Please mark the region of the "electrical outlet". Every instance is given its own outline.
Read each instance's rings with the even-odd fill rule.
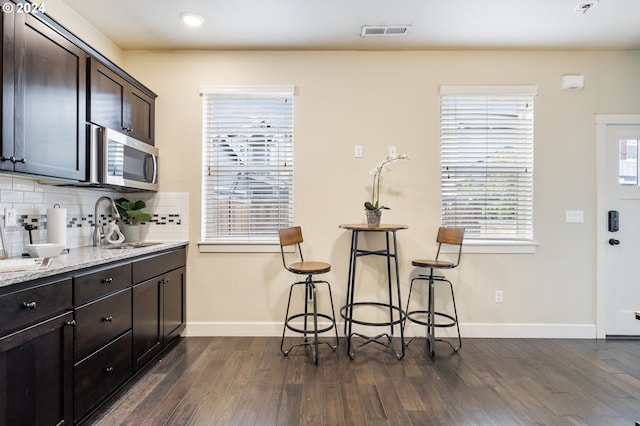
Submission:
[[[495,303],[502,303],[503,301],[503,291],[501,290],[496,290],[495,293]]]
[[[394,145],[392,145],[388,147],[388,155],[389,157],[393,157],[397,155],[397,147]]]
[[[13,226],[17,226],[17,213],[16,209],[6,208],[5,207],[4,214],[5,212],[4,222],[4,226],[6,227]]]
[[[363,157],[363,146],[361,145],[355,145],[354,150],[354,155],[356,158],[360,158]]]

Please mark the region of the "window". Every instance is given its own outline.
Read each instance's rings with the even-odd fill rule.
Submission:
[[[293,226],[293,88],[266,87],[203,88],[203,116],[202,243],[210,243],[246,245],[279,244],[278,228]]]
[[[441,91],[441,196],[442,222],[444,226],[459,226],[465,228],[465,240],[500,241],[533,242],[533,141],[534,97],[537,89],[533,86],[442,86]]]

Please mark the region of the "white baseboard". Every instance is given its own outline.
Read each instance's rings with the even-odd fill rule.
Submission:
[[[472,324],[460,324],[462,338],[561,338],[596,339],[596,324],[543,324],[509,323],[500,324],[488,323],[474,323]],[[183,335],[191,337],[200,336],[262,336],[266,337],[281,336],[283,327],[282,323],[266,322],[255,323],[247,322],[189,322]],[[416,324],[408,324],[404,333],[409,337],[424,335],[424,328]],[[437,336],[448,337],[454,336],[455,328],[444,328],[436,330]],[[365,327],[356,329],[354,326],[354,331],[361,331],[365,334],[371,334],[371,330],[383,333],[384,327]],[[338,332],[342,337],[343,323],[338,323]],[[395,337],[400,335],[396,327]]]

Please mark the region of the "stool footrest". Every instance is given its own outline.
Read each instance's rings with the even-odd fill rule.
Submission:
[[[410,321],[422,325],[432,327],[452,327],[457,325],[456,319],[451,315],[446,313],[438,312],[433,313],[434,316],[433,321],[429,321],[430,312],[426,310],[414,310],[406,313],[406,318]],[[440,323],[436,322],[437,317],[449,319],[449,322],[444,323]],[[422,320],[415,317],[420,314],[428,316],[426,320]]]
[[[287,318],[285,322],[285,326],[290,330],[296,332],[304,334],[312,334],[316,333],[313,322],[314,313],[310,312],[308,313],[302,313],[293,315]],[[323,328],[319,328],[317,331],[318,334],[326,332],[331,330],[335,327],[335,323],[332,317],[326,314],[318,313],[316,318],[323,318],[329,320],[331,323],[327,327]],[[294,326],[289,323],[298,318],[308,317],[307,321],[309,328],[299,328]]]

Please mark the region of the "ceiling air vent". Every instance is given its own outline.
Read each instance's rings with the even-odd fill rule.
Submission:
[[[362,26],[361,36],[365,37],[378,36],[401,36],[406,35],[410,27],[406,25],[400,25],[388,26]]]

